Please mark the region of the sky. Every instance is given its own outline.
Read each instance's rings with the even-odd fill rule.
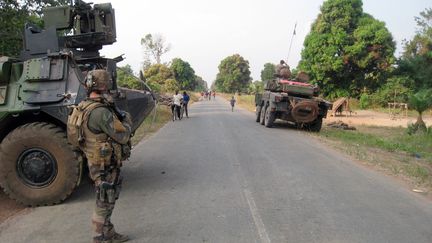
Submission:
[[[202,77],[207,82],[209,87],[215,79],[218,72],[218,66],[223,59],[234,54],[239,54],[249,61],[251,73],[253,80],[260,80],[260,73],[266,62],[277,63],[282,59],[287,60],[290,67],[296,67],[301,57],[301,52],[305,36],[309,33],[311,25],[318,16],[323,0],[207,0],[154,0],[150,1],[114,0],[93,0],[94,3],[111,2],[116,12],[117,42],[110,46],[105,46],[100,53],[108,57],[114,57],[124,54],[126,59],[117,65],[130,65],[137,74],[141,68],[143,60],[143,49],[140,43],[141,39],[147,34],[161,34],[171,46],[171,50],[162,56],[162,62],[168,62],[174,58],[178,57],[190,63],[196,74]],[[363,0],[363,11],[370,14],[377,19],[385,22],[397,45],[396,57],[400,56],[402,49],[401,44],[404,39],[411,39],[414,35],[417,28],[414,19],[422,11],[432,6],[432,2],[428,0]],[[294,24],[297,23],[296,33],[293,37]]]

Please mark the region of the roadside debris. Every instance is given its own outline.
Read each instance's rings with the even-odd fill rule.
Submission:
[[[418,193],[424,193],[426,192],[420,189],[414,189],[411,191]]]
[[[340,120],[336,121],[334,121],[327,124],[328,127],[337,128],[335,129],[351,130],[356,130],[356,128],[345,123]]]

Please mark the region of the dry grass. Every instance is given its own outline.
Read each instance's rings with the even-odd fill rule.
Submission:
[[[163,105],[158,105],[156,113],[156,116],[154,116],[154,111],[147,117],[141,125],[136,131],[134,137],[132,137],[132,144],[135,145],[141,141],[141,140],[146,138],[155,133],[168,122],[172,120],[172,115],[170,107]],[[197,101],[198,97],[197,93],[189,93],[191,99],[189,105]]]
[[[252,112],[255,112],[255,96],[253,95],[236,95],[232,94],[220,93],[221,96],[228,100],[230,100],[232,96],[234,96],[236,100],[236,105],[245,109]]]

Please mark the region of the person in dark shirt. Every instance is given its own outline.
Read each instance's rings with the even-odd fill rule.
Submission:
[[[188,95],[185,90],[183,93],[183,104],[186,116],[188,119],[188,103],[190,99],[189,95]]]

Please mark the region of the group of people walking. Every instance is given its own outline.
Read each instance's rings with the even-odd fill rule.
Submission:
[[[173,121],[175,121],[177,119],[181,120],[183,111],[184,111],[185,114],[187,118],[189,118],[188,113],[188,104],[190,100],[190,96],[184,90],[183,94],[179,94],[179,93],[178,89],[173,96],[173,101],[171,107],[172,112],[173,116]]]
[[[216,92],[214,91],[208,90],[210,91],[204,91],[206,92],[202,91],[201,94],[201,100],[202,100],[206,99],[211,100],[212,95],[214,100],[215,100]]]

